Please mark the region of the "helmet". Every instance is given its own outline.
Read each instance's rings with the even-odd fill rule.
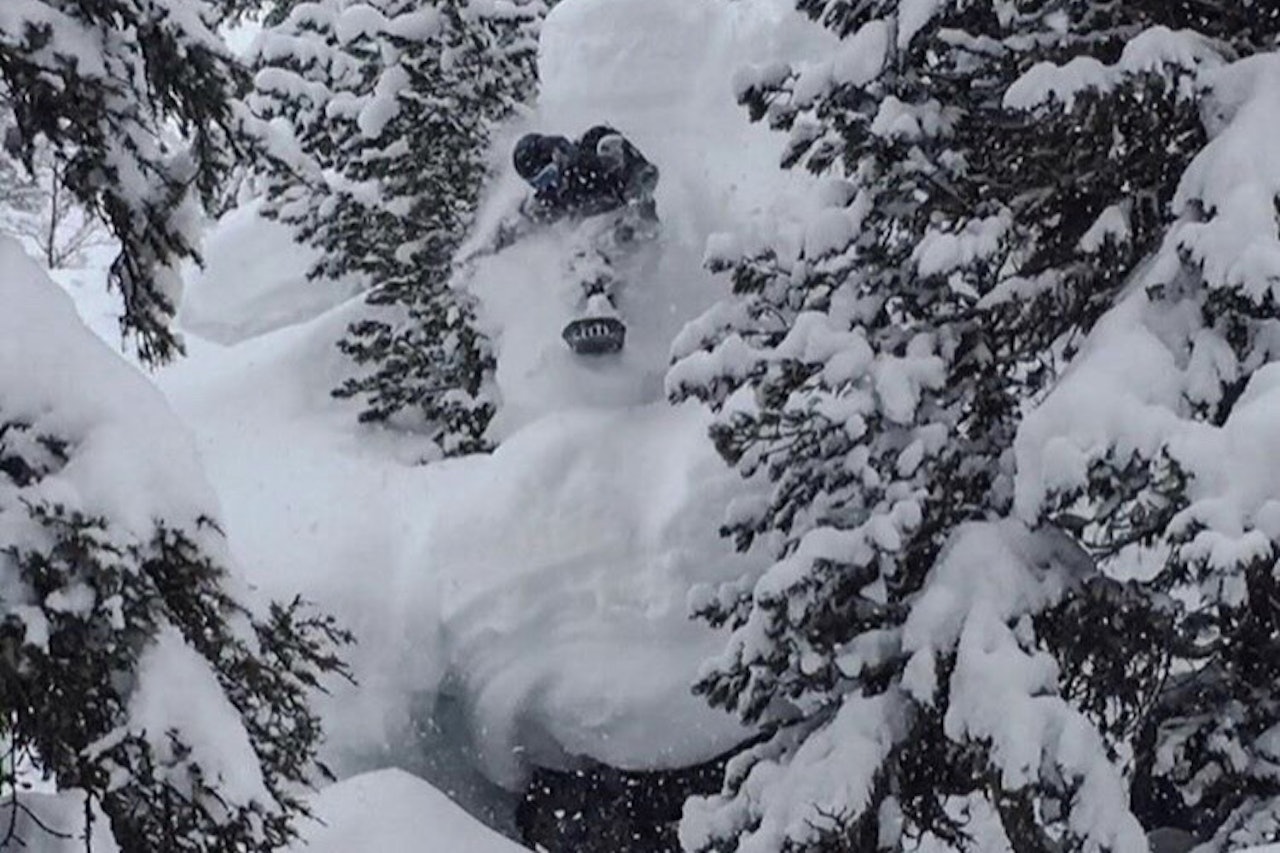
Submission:
[[[517,173],[525,180],[531,180],[553,161],[552,146],[548,137],[533,132],[522,137],[517,143],[513,151],[513,164]]]

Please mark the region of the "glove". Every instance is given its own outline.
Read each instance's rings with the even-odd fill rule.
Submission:
[[[650,199],[658,184],[659,174],[657,167],[648,162],[630,175],[624,189],[624,198],[630,202],[637,202]]]
[[[560,167],[557,162],[552,162],[535,175],[529,182],[540,195],[559,188],[561,177]]]
[[[520,212],[528,221],[544,224],[554,222],[563,215],[563,210],[543,196],[535,195],[526,199],[520,206]]]

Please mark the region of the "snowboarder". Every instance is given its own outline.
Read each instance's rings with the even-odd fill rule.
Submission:
[[[658,183],[658,169],[641,155],[634,145],[612,128],[602,125],[591,128],[575,144],[564,137],[529,134],[519,140],[513,152],[513,163],[518,174],[533,187],[535,194],[525,208],[526,214],[537,221],[550,222],[565,216],[587,217],[634,206],[641,217],[656,222],[657,217],[652,194]]]
[[[566,218],[581,220],[613,213],[603,228],[596,228],[570,263],[571,273],[580,279],[584,293],[583,315],[567,324],[562,337],[577,354],[602,354],[620,351],[625,340],[626,325],[616,316],[614,262],[640,240],[655,237],[658,222],[652,194],[658,182],[658,169],[618,132],[607,126],[594,126],[575,142],[560,136],[529,134],[519,140],[513,152],[513,164],[517,172],[535,191],[521,209],[527,218],[542,224]]]

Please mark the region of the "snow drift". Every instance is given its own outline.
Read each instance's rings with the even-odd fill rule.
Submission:
[[[401,771],[389,770],[358,776],[329,787],[314,798],[312,805],[318,821],[303,828],[302,839],[292,848],[310,853],[351,853],[355,851],[376,851],[382,853],[514,853],[526,850],[483,827],[429,784]]]

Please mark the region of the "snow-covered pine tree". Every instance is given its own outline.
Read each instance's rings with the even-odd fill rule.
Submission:
[[[169,325],[180,285],[177,269],[180,261],[196,257],[194,196],[211,197],[219,188],[240,139],[232,96],[247,78],[216,34],[217,27],[253,4],[250,0],[200,0],[182,5],[143,0],[15,0],[0,7],[0,99],[12,109],[18,130],[7,146],[29,161],[38,145],[49,145],[63,163],[62,184],[83,206],[107,224],[122,248],[111,270],[111,282],[123,296],[122,330],[133,335],[144,361],[163,361],[181,349]]]
[[[385,0],[372,5],[343,2],[298,5],[284,24],[297,39],[297,49],[269,56],[271,72],[288,65],[307,86],[276,86],[276,101],[312,100],[306,110],[277,108],[292,120],[303,147],[331,171],[324,186],[278,183],[272,194],[287,201],[279,216],[300,226],[300,235],[325,253],[313,274],[364,278],[370,288],[368,316],[354,324],[341,347],[364,369],[335,392],[365,401],[364,420],[386,420],[402,413],[427,430],[445,455],[480,451],[493,409],[485,385],[493,364],[487,341],[475,328],[471,299],[454,283],[454,256],[471,223],[487,171],[492,128],[534,93],[537,27],[547,8],[540,0],[441,0],[424,4]],[[325,19],[315,34],[299,34],[307,17]],[[331,122],[317,132],[313,115]]]
[[[8,794],[0,848],[40,841],[12,836],[19,826],[37,827],[14,780],[19,767],[46,774],[68,796],[79,796],[85,818],[105,814],[120,845],[130,851],[269,851],[293,840],[304,786],[323,773],[315,758],[321,732],[307,699],[324,674],[345,671],[332,650],[347,637],[324,617],[309,615],[298,603],[250,608],[228,574],[229,561],[193,446],[156,391],[83,327],[67,297],[7,237],[0,245],[0,718],[9,755],[0,788]],[[136,334],[142,357],[155,361],[172,355],[179,345],[170,328],[179,261],[194,255],[194,194],[213,194],[229,162],[237,109],[230,96],[242,75],[213,31],[244,3],[134,0],[21,0],[0,4],[0,101],[11,103],[17,129],[5,142],[29,161],[37,146],[49,145],[67,190],[106,221],[123,247],[111,275],[124,296],[124,328]]]
[[[446,0],[435,5],[434,29],[424,38],[391,33],[391,43],[401,51],[400,63],[382,74],[371,109],[392,110],[384,99],[395,97],[394,111],[379,128],[372,119],[363,130],[371,145],[353,165],[352,177],[359,183],[377,182],[381,198],[373,212],[373,229],[390,250],[374,254],[367,274],[376,285],[368,300],[376,313],[353,326],[342,348],[358,362],[373,369],[339,389],[342,396],[360,396],[368,401],[366,416],[380,420],[414,406],[436,427],[437,442],[447,455],[485,449],[484,433],[495,408],[484,386],[494,364],[487,340],[475,329],[471,298],[453,285],[454,257],[472,222],[488,170],[492,127],[534,94],[537,26],[546,10],[541,0],[519,3],[477,3],[472,0]]]
[[[255,116],[284,127],[311,169],[294,170],[279,162],[263,164],[264,214],[293,226],[299,240],[322,247],[324,254],[310,274],[332,278],[354,275],[363,253],[355,250],[354,242],[367,238],[359,207],[343,196],[350,189],[337,179],[332,186],[323,176],[341,176],[346,164],[358,158],[361,144],[358,116],[386,62],[380,36],[386,18],[372,7],[343,0],[320,0],[277,5],[268,20],[270,25],[256,41],[250,60],[256,72],[248,102]]]
[[[1071,519],[1082,543],[1115,572],[1145,579],[1147,609],[1175,615],[1167,647],[1169,677],[1136,737],[1135,803],[1145,822],[1188,829],[1217,851],[1280,840],[1280,593],[1274,427],[1280,240],[1277,233],[1280,177],[1272,151],[1280,113],[1280,3],[1221,3],[1209,14],[1195,4],[1174,4],[1154,12],[1173,29],[1134,32],[1115,62],[1083,77],[1057,65],[1038,70],[1042,81],[1057,81],[1057,99],[1018,98],[1035,116],[1069,113],[1077,92],[1096,98],[1124,88],[1131,74],[1159,63],[1178,68],[1178,92],[1202,112],[1211,139],[1190,164],[1178,156],[1172,209],[1178,218],[1084,345],[1068,376],[1028,418],[1018,439],[1019,511],[1026,519]]]
[[[25,807],[14,775],[20,766],[48,776],[61,791],[85,796],[86,814],[104,812],[122,849],[133,851],[271,851],[295,838],[294,822],[307,811],[301,794],[324,773],[315,758],[322,731],[308,700],[325,674],[345,672],[333,649],[349,638],[327,618],[310,614],[298,603],[250,607],[228,573],[229,559],[192,443],[157,391],[82,326],[71,303],[10,238],[0,243],[0,499],[0,709],[5,739],[19,760],[8,763],[0,785],[14,814]],[[12,839],[0,827],[0,844],[38,844],[38,838]]]
[[[713,267],[732,270],[736,296],[690,327],[678,342],[669,388],[676,399],[697,395],[720,412],[712,435],[723,456],[749,477],[770,483],[767,501],[742,505],[725,528],[741,547],[767,549],[776,562],[762,577],[703,594],[697,615],[733,631],[727,652],[707,665],[697,690],[763,728],[771,737],[733,762],[721,796],[689,804],[683,834],[690,850],[828,850],[902,846],[928,832],[956,846],[991,844],[967,837],[961,809],[987,808],[1013,850],[1144,849],[1145,841],[1130,811],[1114,757],[1164,675],[1168,611],[1146,607],[1141,589],[1108,578],[1063,531],[1047,525],[1034,532],[1008,520],[1015,492],[1014,440],[1020,419],[1164,233],[1178,175],[1205,140],[1186,69],[1214,52],[1201,40],[1168,38],[1158,24],[1187,13],[1188,4],[1113,4],[801,0],[796,5],[843,37],[833,56],[800,69],[765,67],[742,75],[740,97],[754,115],[792,133],[784,163],[831,175],[823,211],[764,245],[744,248],[727,239],[710,247]],[[1133,65],[1111,88],[1068,85],[1126,61]],[[1069,100],[1067,109],[1027,111],[1033,92]],[[1069,69],[1065,81],[1045,76],[1050,66]]]

